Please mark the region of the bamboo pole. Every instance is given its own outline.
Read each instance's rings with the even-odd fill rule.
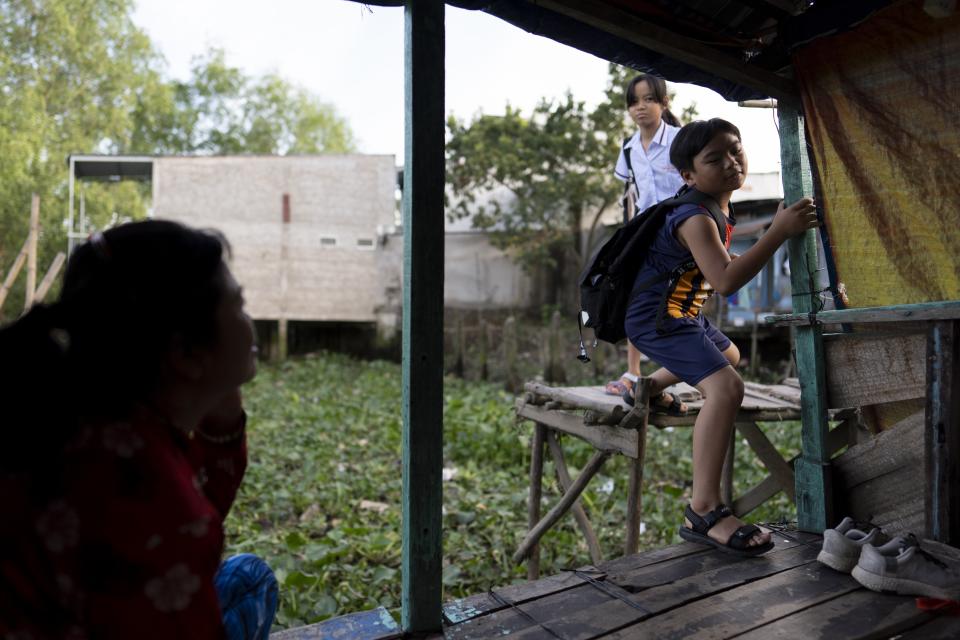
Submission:
[[[27,277],[24,310],[28,309],[32,306],[36,290],[37,260],[37,256],[39,229],[40,198],[38,194],[34,193],[32,197],[30,221],[30,225],[27,244],[28,248],[27,257]]]
[[[2,286],[0,286],[0,308],[2,308],[4,302],[13,284],[26,261],[27,257],[29,241],[28,237],[7,274]]]

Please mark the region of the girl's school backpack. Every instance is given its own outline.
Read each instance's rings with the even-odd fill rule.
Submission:
[[[688,203],[702,205],[711,213],[717,225],[721,240],[725,245],[727,232],[725,217],[714,198],[684,185],[674,197],[655,204],[634,217],[618,229],[595,253],[579,277],[581,309],[579,319],[581,330],[578,360],[589,362],[582,336],[582,325],[592,328],[596,339],[616,344],[626,337],[624,326],[626,312],[637,275],[656,232],[661,228],[668,213],[681,204]],[[689,261],[668,272],[659,274],[638,285],[638,290],[674,276],[678,270],[684,271],[690,267]]]

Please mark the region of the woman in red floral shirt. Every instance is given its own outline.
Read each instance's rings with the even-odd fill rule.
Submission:
[[[72,254],[58,302],[39,306],[0,333],[0,392],[4,396],[0,451],[0,638],[267,638],[276,607],[276,583],[268,567],[253,555],[238,556],[220,566],[224,540],[222,525],[242,479],[246,464],[245,423],[239,387],[254,376],[256,351],[252,322],[244,311],[242,292],[223,259],[223,237],[162,220],[126,224],[95,235]]]

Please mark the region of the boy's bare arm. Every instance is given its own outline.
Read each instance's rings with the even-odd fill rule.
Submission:
[[[819,225],[812,199],[804,198],[789,207],[780,206],[768,231],[750,248],[733,260],[723,245],[714,222],[707,216],[693,216],[681,224],[677,232],[679,240],[688,247],[705,278],[720,295],[730,295],[738,290],[753,278],[773,255],[776,250],[786,239]]]

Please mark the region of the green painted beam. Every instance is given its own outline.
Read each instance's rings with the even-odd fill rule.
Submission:
[[[939,301],[931,302],[822,311],[816,314],[815,321],[821,324],[843,324],[934,320],[945,320],[960,319],[960,301]],[[772,315],[765,318],[766,323],[772,325],[795,325],[810,324],[811,316],[807,313],[793,314]]]
[[[405,13],[405,153],[403,209],[404,255],[403,278],[402,413],[402,623],[403,631],[412,633],[440,631],[442,623],[442,513],[443,387],[444,164],[445,125],[444,114],[444,4],[442,0],[407,0]]]
[[[802,438],[800,455],[795,464],[796,500],[798,515],[798,526],[801,530],[819,533],[833,524],[829,455],[827,440],[828,429],[822,335],[819,325],[797,325],[794,347],[801,393]],[[805,195],[802,162],[805,151],[798,106],[781,101],[779,111],[782,177],[786,204],[791,204]],[[796,314],[808,314],[818,302],[817,255],[816,230],[811,230],[788,241],[793,308]]]

